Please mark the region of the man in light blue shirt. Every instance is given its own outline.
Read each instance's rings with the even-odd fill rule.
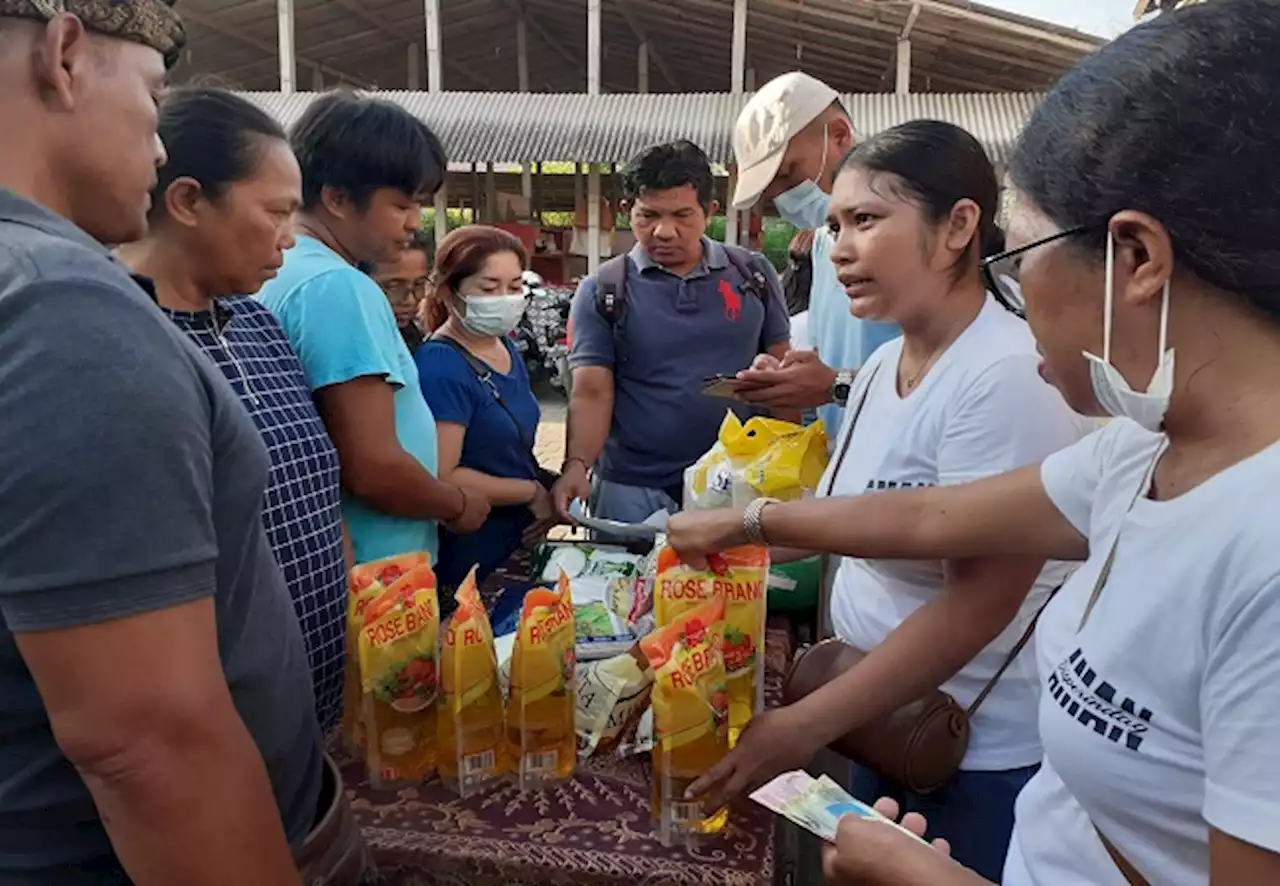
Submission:
[[[343,511],[358,563],[421,550],[437,556],[437,521],[446,521],[453,531],[472,532],[485,522],[490,505],[480,492],[436,480],[437,446],[434,418],[422,395],[415,366],[386,297],[376,283],[356,266],[362,262],[397,261],[421,223],[421,204],[439,188],[447,164],[439,141],[422,123],[395,104],[333,92],[313,103],[291,132],[291,142],[303,174],[303,207],[296,220],[297,244],[287,252],[278,276],[263,287],[258,297],[277,316],[299,358],[340,461],[343,490]]]
[[[735,208],[747,208],[762,198],[772,199],[780,217],[802,229],[814,229],[813,266],[807,342],[802,342],[776,367],[764,360],[740,378],[753,383],[753,389],[742,392],[745,399],[765,406],[816,409],[832,435],[838,429],[854,372],[883,343],[901,334],[896,324],[862,320],[852,315],[844,287],[839,283],[830,255],[835,240],[826,225],[831,194],[838,165],[855,143],[856,131],[835,90],[807,74],[792,71],[769,82],[752,97],[741,113],[734,132],[734,148],[740,174],[733,198]]]

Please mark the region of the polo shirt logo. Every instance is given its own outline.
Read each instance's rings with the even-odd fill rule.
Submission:
[[[725,315],[727,319],[733,322],[738,322],[741,316],[742,308],[742,298],[741,293],[734,289],[727,280],[721,279],[718,288],[723,301]]]
[[[1049,677],[1047,685],[1054,699],[1067,714],[1109,741],[1135,752],[1141,747],[1152,718],[1152,711],[1117,691],[1113,685],[1100,677],[1089,664],[1081,649],[1077,648]]]

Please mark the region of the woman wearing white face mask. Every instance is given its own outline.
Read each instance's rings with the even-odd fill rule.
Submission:
[[[528,256],[520,241],[505,231],[488,226],[468,226],[451,232],[440,244],[423,309],[423,327],[430,337],[415,355],[423,394],[437,419],[440,477],[481,490],[494,506],[487,521],[477,533],[459,536],[442,530],[437,575],[443,587],[456,587],[474,564],[483,578],[518,550],[542,537],[553,522],[555,512],[532,451],[541,412],[524,365],[509,336],[524,314],[528,299],[523,278]]]

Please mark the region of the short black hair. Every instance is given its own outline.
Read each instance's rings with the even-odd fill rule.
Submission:
[[[422,252],[426,257],[429,265],[434,260],[434,236],[421,227],[412,231],[411,240],[408,248]]]
[[[688,186],[693,188],[704,211],[709,212],[714,192],[714,180],[709,159],[703,150],[689,140],[679,140],[649,147],[632,159],[623,170],[621,177],[623,196],[631,202],[639,198],[647,191],[663,191]]]
[[[1088,231],[1071,240],[1094,257],[1103,254],[1108,219],[1125,208],[1149,213],[1166,227],[1178,262],[1207,284],[1242,297],[1275,320],[1280,321],[1280,121],[1276,111],[1276,68],[1280,53],[1280,2],[1276,0],[1223,0],[1168,12],[1129,31],[1081,61],[1058,82],[1029,119],[1012,161],[1010,173],[1014,186],[1062,229],[1084,226]]]
[[[956,203],[964,199],[972,200],[980,209],[977,258],[1002,251],[1004,235],[994,219],[999,207],[999,185],[994,168],[980,142],[966,130],[949,122],[934,120],[915,120],[886,129],[856,146],[843,161],[842,169],[863,168],[872,172],[892,175],[897,186],[935,222],[948,217]]]
[[[191,178],[199,182],[204,193],[212,200],[218,199],[229,185],[250,177],[256,165],[258,142],[262,139],[286,140],[286,134],[278,122],[256,105],[226,90],[209,86],[190,86],[173,90],[164,98],[159,112],[158,133],[165,147],[167,160],[158,171],[157,181],[152,193],[152,214],[164,213],[164,192],[177,178]]]
[[[324,186],[337,189],[361,207],[367,206],[374,192],[387,187],[411,196],[434,194],[444,182],[448,162],[440,139],[421,121],[393,102],[360,96],[348,90],[334,90],[313,101],[290,131],[290,141],[302,172],[304,209],[318,205]]]

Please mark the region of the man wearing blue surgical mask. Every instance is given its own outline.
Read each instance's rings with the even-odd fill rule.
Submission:
[[[833,240],[826,223],[835,173],[857,139],[854,127],[835,90],[803,72],[787,72],[764,85],[743,108],[734,131],[734,150],[739,169],[733,200],[735,208],[746,209],[762,199],[771,200],[779,216],[799,228],[814,230],[809,338],[779,362],[762,356],[753,368],[739,376],[752,385],[741,393],[750,403],[777,408],[816,408],[832,433],[838,428],[855,371],[877,347],[901,333],[895,324],[855,317],[830,257]]]

